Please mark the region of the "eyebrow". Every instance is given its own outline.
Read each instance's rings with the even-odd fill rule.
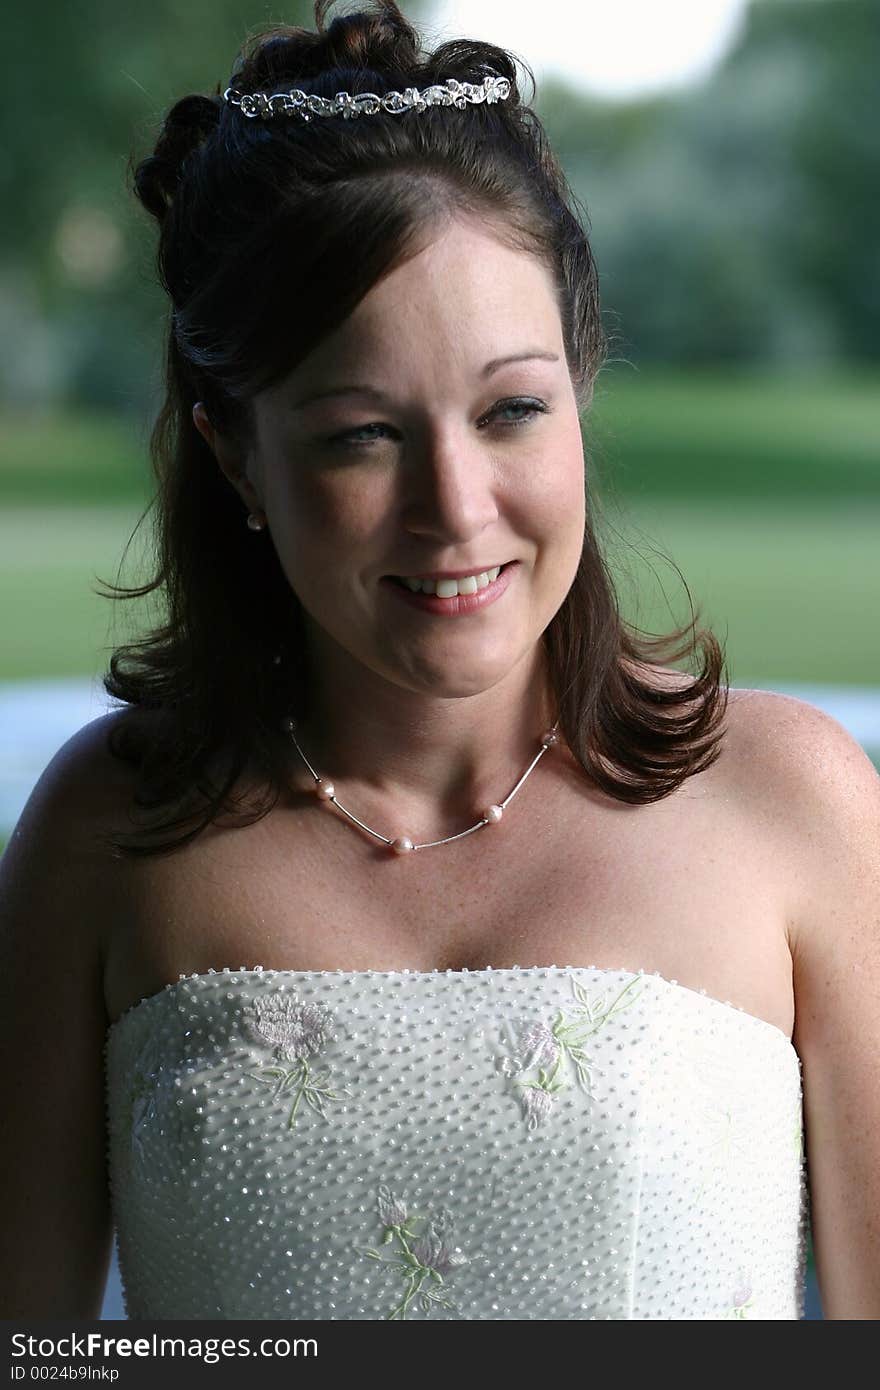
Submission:
[[[389,398],[386,393],[369,385],[348,385],[328,388],[308,395],[293,403],[293,410],[299,410],[316,401],[328,398],[356,394],[383,404]],[[558,354],[540,349],[529,349],[518,353],[492,359],[484,365],[480,373],[481,379],[486,379],[503,366],[516,362],[537,359],[553,362],[559,361]]]

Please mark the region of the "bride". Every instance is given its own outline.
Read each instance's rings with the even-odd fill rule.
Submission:
[[[875,1074],[880,1038],[880,777],[837,722],[800,700],[726,685],[719,643],[708,629],[650,640],[621,621],[597,531],[598,491],[582,429],[604,353],[595,262],[562,173],[503,48],[462,38],[427,51],[392,0],[324,24],[327,0],[317,0],[315,32],[283,25],[254,38],[216,94],[181,97],[134,176],[137,196],[159,224],[159,274],[169,297],[166,399],[154,433],[159,566],[153,585],[167,600],[161,624],[114,656],[104,685],[124,704],[70,738],[42,774],[0,863],[2,1031],[6,1064],[1,1301],[5,1317],[98,1317],[115,1226],[127,1309],[133,1318],[510,1319],[801,1317],[809,1221],[827,1317],[880,1317],[880,1097]],[[672,664],[701,647],[697,676]]]

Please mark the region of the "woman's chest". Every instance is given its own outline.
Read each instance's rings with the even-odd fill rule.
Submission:
[[[770,820],[733,791],[727,772],[718,764],[660,803],[636,807],[585,796],[568,782],[535,781],[498,827],[487,827],[456,843],[400,857],[378,847],[325,803],[271,816],[247,828],[209,833],[188,854],[146,866],[124,918],[107,938],[105,989],[110,1019],[180,975],[226,967],[310,970],[472,970],[555,965],[650,971],[737,1005],[791,1035],[794,1009],[786,911],[792,869],[776,841]]]

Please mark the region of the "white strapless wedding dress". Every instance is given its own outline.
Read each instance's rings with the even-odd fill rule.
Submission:
[[[551,966],[420,973],[227,969],[183,977],[128,1009],[108,1030],[105,1051],[109,1173],[126,1312],[130,1318],[338,1320],[802,1319],[809,1201],[802,1141],[802,1076],[799,1056],[783,1031],[729,1003],[645,971]]]

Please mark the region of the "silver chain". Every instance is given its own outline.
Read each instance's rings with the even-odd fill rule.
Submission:
[[[396,854],[447,844],[470,834],[488,825],[499,824],[506,808],[549,747],[558,743],[559,720],[542,735],[540,751],[503,802],[487,807],[481,819],[467,830],[438,841],[415,844],[410,837],[405,835],[390,839],[363,823],[338,801],[333,783],[321,778],[302,751],[295,735],[296,721],[289,717],[282,720],[282,727],[289,734],[299,754],[315,781],[315,792],[320,799],[329,801],[355,824],[390,847]]]

